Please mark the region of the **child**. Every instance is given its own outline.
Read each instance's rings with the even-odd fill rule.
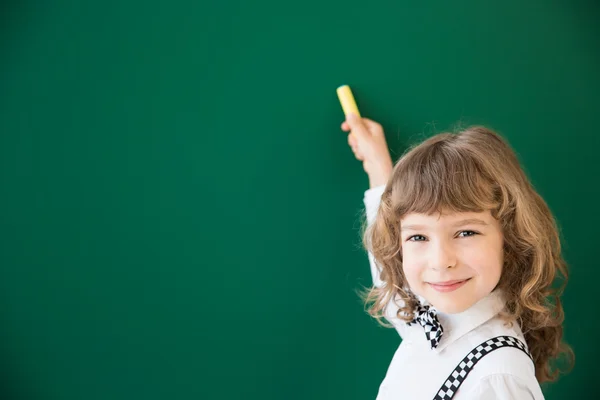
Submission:
[[[557,372],[550,368],[550,362],[563,352],[572,359],[572,350],[562,342],[563,309],[559,298],[567,279],[567,267],[561,255],[561,247],[555,221],[547,205],[530,184],[511,148],[499,135],[483,127],[472,127],[457,134],[439,134],[411,149],[393,166],[383,130],[376,122],[350,114],[341,128],[349,132],[348,141],[357,159],[361,160],[371,182],[364,199],[367,217],[363,240],[370,260],[373,284],[366,296],[370,314],[379,319],[385,318],[395,327],[402,339],[379,389],[377,400],[392,399],[543,399],[540,383],[556,379]],[[564,280],[559,290],[551,286],[557,274]]]

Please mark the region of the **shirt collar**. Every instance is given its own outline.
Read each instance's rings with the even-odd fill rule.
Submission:
[[[441,325],[443,326],[444,332],[437,347],[431,350],[436,353],[440,352],[446,347],[461,337],[475,329],[494,317],[503,309],[506,303],[504,294],[500,289],[496,289],[468,309],[460,313],[454,314],[443,313],[438,311],[437,315]],[[423,304],[427,304],[426,300],[420,296],[416,296]],[[414,325],[415,330],[421,330],[420,334],[423,334],[421,326]]]

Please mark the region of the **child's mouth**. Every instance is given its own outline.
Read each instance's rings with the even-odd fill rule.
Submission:
[[[451,292],[461,287],[472,278],[467,278],[469,279],[448,281],[444,282],[430,283],[429,284],[434,290],[445,293],[447,292]]]

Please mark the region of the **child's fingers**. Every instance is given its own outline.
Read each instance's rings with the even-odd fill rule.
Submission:
[[[352,151],[357,159],[361,160],[364,158],[358,147],[355,136],[349,133],[348,138],[348,143],[352,150]]]
[[[348,133],[348,143],[352,148],[356,147],[357,143],[356,138],[351,132],[349,135]]]
[[[376,135],[381,134],[383,134],[383,130],[382,125],[370,119],[366,118],[362,118],[363,122],[371,133]]]
[[[350,129],[350,128],[349,124],[345,121],[341,124],[341,129],[344,131],[349,131]]]
[[[369,134],[367,127],[363,122],[361,118],[356,115],[357,114],[350,113],[347,117],[346,121],[350,128],[353,134],[357,135],[359,137],[367,137]]]

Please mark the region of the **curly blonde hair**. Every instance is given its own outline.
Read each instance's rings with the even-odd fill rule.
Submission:
[[[485,127],[474,126],[457,133],[440,133],[410,149],[397,162],[382,195],[379,209],[374,221],[363,225],[362,234],[363,244],[372,254],[383,284],[370,287],[364,294],[368,312],[384,325],[385,308],[388,303],[399,298],[397,316],[406,321],[413,319],[413,311],[418,301],[408,288],[402,265],[400,220],[409,213],[433,214],[445,210],[456,212],[478,212],[489,210],[501,224],[504,236],[504,266],[497,288],[504,291],[507,302],[501,316],[510,323],[519,322],[534,361],[537,380],[541,383],[555,380],[561,371],[553,364],[561,355],[566,357],[568,368],[574,363],[574,355],[570,347],[562,342],[564,313],[560,298],[568,279],[568,268],[561,254],[561,244],[557,224],[547,204],[535,190],[521,167],[514,151],[502,137]]]

